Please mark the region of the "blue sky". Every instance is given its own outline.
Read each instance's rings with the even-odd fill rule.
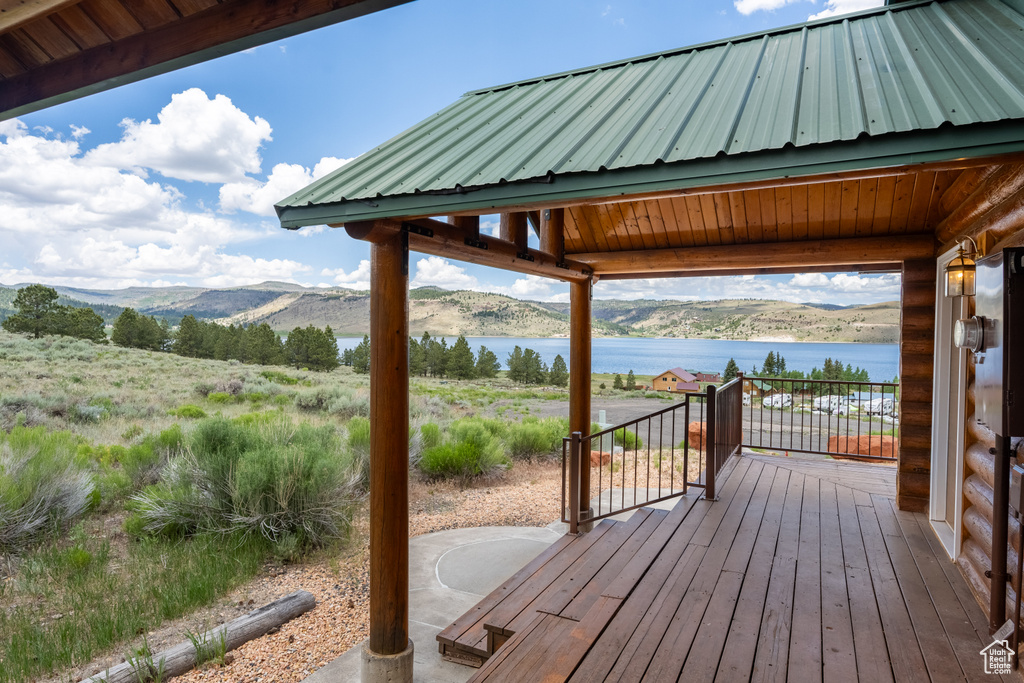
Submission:
[[[616,2],[581,0],[419,0],[402,6],[0,123],[0,283],[40,282],[98,288],[178,284],[225,287],[271,280],[356,288],[368,286],[368,248],[337,231],[319,227],[290,233],[278,227],[271,208],[273,202],[418,122],[473,89],[800,22],[820,13],[850,11],[880,4],[880,0],[737,0]],[[700,298],[751,297],[849,304],[898,299],[899,276],[816,275],[600,282],[594,295],[603,298]],[[413,254],[412,284],[502,292],[524,298],[567,299],[567,289],[559,283]]]

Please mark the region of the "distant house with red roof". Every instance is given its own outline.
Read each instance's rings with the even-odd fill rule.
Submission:
[[[722,379],[720,375],[716,373],[711,373],[697,372],[695,375],[696,381],[704,383],[721,383]]]
[[[697,376],[687,371],[677,367],[666,371],[653,378],[651,386],[653,390],[675,392],[694,392],[699,391],[699,387]]]

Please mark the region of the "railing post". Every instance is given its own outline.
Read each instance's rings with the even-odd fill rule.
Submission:
[[[579,534],[579,522],[581,505],[580,500],[581,491],[580,486],[582,434],[578,431],[571,433],[570,441],[569,464],[569,534]]]
[[[716,397],[717,389],[713,384],[706,387],[707,421],[707,425],[705,445],[706,451],[705,494],[705,499],[712,500],[717,499],[715,486],[718,462],[716,443]]]

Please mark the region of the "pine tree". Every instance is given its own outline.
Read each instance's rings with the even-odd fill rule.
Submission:
[[[762,373],[765,376],[773,377],[777,375],[777,363],[775,355],[773,351],[770,350],[763,364]]]
[[[634,373],[632,369],[630,369],[627,375],[625,382],[624,388],[629,391],[636,390],[637,387]]]
[[[363,339],[355,348],[352,355],[352,366],[354,371],[363,374],[368,373],[370,368],[370,340],[366,334]]]
[[[2,324],[3,329],[13,333],[28,333],[37,339],[46,334],[54,333],[54,318],[58,310],[57,302],[58,296],[54,289],[36,284],[19,289],[13,303],[18,312],[8,317]]]
[[[620,374],[616,374],[614,378],[613,385],[613,389],[622,390],[624,386],[622,378]]]
[[[175,354],[187,357],[198,357],[202,346],[202,331],[199,323],[193,315],[187,315],[182,318],[180,323],[173,343],[172,350]]]
[[[337,342],[332,329],[328,324],[323,331],[311,325],[307,329],[307,364],[312,371],[329,372],[337,368],[339,364]]]
[[[57,333],[102,344],[108,343],[103,318],[94,312],[92,308],[61,307],[58,316],[59,320]]]
[[[528,384],[544,384],[547,380],[547,369],[538,353],[528,348],[523,351],[523,364],[525,376],[523,381]]]
[[[476,376],[483,378],[491,378],[496,377],[501,367],[496,355],[484,346],[481,346],[478,352],[476,364]]]
[[[567,385],[569,374],[565,361],[561,355],[556,355],[551,367],[549,374],[549,383],[554,386],[563,387]]]
[[[111,341],[116,345],[128,348],[138,348],[139,346],[141,333],[139,316],[135,310],[131,308],[125,308],[115,321],[113,327],[111,335]]]
[[[460,335],[448,354],[446,369],[448,374],[459,379],[471,379],[475,374],[475,367],[473,355],[467,341],[463,335]]]
[[[739,372],[738,366],[734,359],[735,358],[730,358],[725,368],[723,375],[723,380],[727,382],[737,377]]]
[[[422,345],[413,338],[410,338],[409,345],[409,372],[411,376],[416,376],[425,375],[425,354]],[[346,362],[346,366],[352,363]]]
[[[516,344],[512,353],[509,354],[507,363],[508,371],[508,378],[513,381],[525,383],[526,379],[526,371],[523,359],[523,350]]]

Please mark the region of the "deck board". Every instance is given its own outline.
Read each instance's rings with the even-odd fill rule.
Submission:
[[[963,578],[945,556],[924,515],[895,508],[895,471],[893,467],[745,454],[733,460],[716,502],[702,500],[692,492],[669,512],[644,510],[625,522],[602,522],[590,533],[561,543],[556,553],[543,555],[443,633],[449,640],[458,631],[464,639],[478,637],[482,624],[501,637],[472,681],[674,682],[684,680],[838,682],[986,680],[979,651],[989,642],[982,614]]]

